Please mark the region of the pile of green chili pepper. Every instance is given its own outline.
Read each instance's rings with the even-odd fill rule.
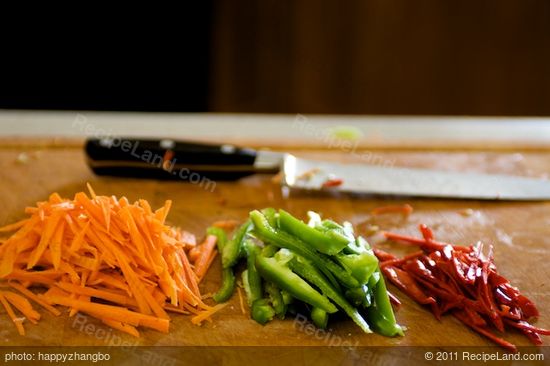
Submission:
[[[222,286],[214,296],[216,302],[226,302],[232,295],[236,285],[236,266],[241,258],[246,258],[246,268],[242,273],[242,281],[251,311],[251,317],[262,325],[277,317],[282,319],[287,315],[308,312],[313,323],[320,328],[326,328],[330,314],[343,311],[366,333],[376,332],[386,336],[404,335],[402,328],[397,324],[383,278],[380,273],[379,262],[366,240],[361,237],[355,237],[351,223],[341,225],[331,220],[322,220],[318,213],[308,212],[310,220],[307,224],[285,211],[269,208],[250,212],[249,219],[235,231],[229,241],[224,230],[213,227],[207,232],[218,237],[218,249],[221,254],[223,270]]]

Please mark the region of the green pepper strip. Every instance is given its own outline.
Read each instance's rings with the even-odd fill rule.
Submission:
[[[350,302],[353,306],[358,307],[368,308],[371,304],[371,296],[367,285],[363,285],[363,286],[346,290],[345,296]]]
[[[404,336],[403,329],[396,322],[387,291],[384,279],[378,269],[377,271],[379,278],[373,289],[374,301],[374,305],[368,308],[368,317],[374,328],[377,332],[385,336],[392,337],[397,335]]]
[[[318,251],[325,254],[333,255],[341,251],[350,242],[348,238],[335,231],[322,232],[313,228],[285,211],[281,209],[279,212],[279,222],[281,229],[297,237]]]
[[[286,290],[296,298],[313,306],[318,307],[330,313],[335,313],[338,309],[329,300],[329,299],[318,292],[305,281],[293,272],[286,266],[277,261],[275,258],[267,258],[257,255],[256,262],[257,269],[264,278],[276,284],[282,289]]]
[[[222,284],[218,291],[213,295],[213,299],[218,303],[225,302],[230,299],[233,294],[235,287],[236,280],[232,268],[222,269]]]
[[[289,261],[289,265],[292,270],[312,283],[320,289],[327,297],[331,299],[342,308],[355,323],[366,333],[372,333],[366,320],[361,315],[358,310],[354,307],[339,293],[338,293],[324,277],[322,273],[313,265],[304,258],[303,258],[295,254],[294,258]]]
[[[282,290],[281,289],[281,294],[283,301],[283,302],[285,305],[289,305],[293,303],[294,299],[294,298],[288,291]]]
[[[275,312],[280,318],[284,319],[286,312],[286,305],[280,290],[277,285],[272,282],[267,282],[265,285],[265,289],[269,296],[271,301],[272,306]]]
[[[300,240],[283,231],[281,231],[270,226],[266,218],[259,211],[255,210],[249,214],[254,225],[253,231],[259,239],[270,243],[279,247],[288,249],[310,260],[326,274],[330,271],[341,283],[350,288],[360,286],[359,282],[349,273],[325,255],[316,252]]]
[[[256,258],[259,254],[261,249],[252,242],[248,240],[244,242],[244,249],[247,255],[247,270],[243,272],[243,282],[247,296],[249,305],[251,305],[257,300],[261,298],[263,294],[262,281],[255,264]]]
[[[348,270],[357,281],[362,285],[366,284],[369,279],[374,272],[378,267],[378,260],[374,254],[368,251],[366,251],[360,254],[347,254],[340,253],[335,256],[337,260],[344,268]]]
[[[269,223],[272,227],[278,227],[278,222],[277,211],[273,208],[266,208],[262,210],[261,211],[264,216],[265,216]]]
[[[313,307],[311,313],[311,318],[313,322],[318,328],[322,329],[326,329],[328,322],[328,314],[322,309],[315,307]]]
[[[238,260],[240,255],[242,251],[243,243],[246,237],[246,235],[251,228],[251,223],[248,219],[235,233],[232,239],[226,243],[223,249],[222,256],[222,264],[223,268],[229,268],[234,266]]]
[[[267,323],[268,321],[272,320],[276,312],[273,308],[269,303],[267,299],[258,299],[253,302],[251,309],[251,315],[254,320],[262,325]]]
[[[232,295],[234,291],[235,287],[235,277],[232,268],[222,269],[222,284],[220,288],[213,296],[213,298],[216,302],[221,303],[227,301]],[[206,230],[208,235],[213,235],[217,237],[217,247],[219,252],[222,253],[224,248],[227,243],[227,237],[225,232],[223,229],[216,227],[210,227]]]

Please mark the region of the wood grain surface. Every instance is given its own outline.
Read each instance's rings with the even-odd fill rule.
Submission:
[[[209,224],[220,219],[244,220],[250,210],[269,206],[283,208],[303,218],[308,210],[315,210],[336,220],[350,220],[362,234],[369,225],[377,225],[380,229],[415,234],[418,223],[425,223],[433,228],[437,238],[444,241],[470,244],[480,240],[495,247],[495,260],[500,272],[539,306],[542,315],[537,324],[550,329],[549,255],[550,241],[550,202],[488,202],[453,200],[403,199],[293,193],[283,198],[280,187],[272,182],[271,176],[253,176],[237,182],[217,182],[213,191],[200,186],[177,181],[167,182],[97,177],[87,168],[81,147],[34,148],[28,143],[25,148],[7,147],[0,149],[0,226],[22,218],[24,207],[47,198],[50,193],[56,191],[67,198],[84,189],[86,182],[90,182],[98,194],[126,196],[131,200],[146,198],[153,207],[160,207],[167,198],[173,200],[173,207],[168,219],[169,223],[180,226],[201,237]],[[41,311],[43,318],[38,325],[26,325],[28,336],[20,337],[4,312],[0,316],[0,342],[4,345],[107,345],[109,338],[86,332],[83,324],[89,324],[132,345],[201,345],[224,346],[297,345],[326,346],[330,341],[340,340],[363,346],[405,345],[410,346],[491,346],[490,342],[470,330],[448,315],[438,322],[428,310],[414,303],[396,289],[390,286],[404,304],[397,313],[398,321],[407,327],[406,337],[388,338],[373,334],[365,334],[348,319],[331,319],[327,335],[320,337],[305,331],[295,319],[275,320],[262,327],[241,312],[238,296],[234,296],[228,306],[214,317],[214,321],[200,327],[191,324],[189,316],[173,315],[169,335],[143,329],[139,340],[110,329],[90,318],[69,318],[66,313],[57,318]],[[550,169],[550,153],[542,152],[515,153],[493,152],[442,152],[374,151],[378,159],[397,166],[428,167],[451,170],[502,173],[539,177],[546,177]],[[407,219],[394,215],[373,217],[368,213],[377,206],[406,202],[414,207],[414,213]],[[350,154],[313,150],[297,152],[302,156],[352,162],[358,158]],[[215,291],[220,281],[220,262],[216,260],[204,284],[204,293]],[[396,244],[379,243],[381,238],[376,235],[369,237],[370,242],[393,252],[404,253],[404,249]],[[528,340],[512,331],[506,338],[518,345],[529,345]],[[28,161],[21,163],[18,158],[22,152],[28,155]],[[472,210],[470,215],[463,214],[466,209]]]

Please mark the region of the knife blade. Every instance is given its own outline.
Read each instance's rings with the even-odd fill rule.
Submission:
[[[96,174],[142,178],[191,180],[193,174],[215,180],[235,180],[256,173],[274,173],[278,171],[282,172],[282,184],[289,187],[304,190],[323,190],[326,182],[332,179],[341,179],[341,184],[333,188],[339,191],[364,194],[490,200],[550,200],[550,182],[546,180],[506,175],[480,174],[411,168],[390,167],[362,164],[346,164],[304,159],[286,153],[240,148],[229,144],[221,145],[177,141],[169,139],[161,140],[140,140],[129,138],[106,138],[104,139],[89,139],[86,143],[87,162]]]

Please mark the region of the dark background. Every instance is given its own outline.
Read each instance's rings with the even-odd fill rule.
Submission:
[[[26,21],[3,33],[0,60],[0,108],[165,111],[185,111],[293,113],[472,115],[550,115],[550,0],[455,1],[367,0],[325,1],[306,0],[284,1],[209,0],[187,3],[181,10],[165,9],[149,13],[146,7],[140,17],[124,14],[108,19],[103,17],[66,16]]]

